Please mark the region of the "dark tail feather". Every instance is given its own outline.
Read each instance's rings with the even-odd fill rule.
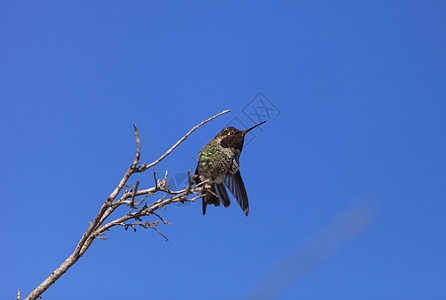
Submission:
[[[209,190],[205,191],[205,195],[202,199],[202,212],[204,216],[206,213],[206,209],[208,204],[212,204],[216,206],[219,206],[220,204],[218,197],[216,196],[217,194],[214,187],[213,185],[212,188]]]
[[[207,194],[202,197],[202,214],[205,215],[206,213],[207,203],[208,199],[206,198],[209,198],[209,194]],[[194,176],[194,180],[196,184],[199,184],[201,182],[200,177],[198,174],[197,169],[198,171],[198,165],[197,168],[195,171]]]
[[[221,184],[214,184],[214,187],[217,192],[219,199],[221,203],[224,207],[228,207],[230,204],[230,199],[228,195],[225,187],[223,183],[219,183]]]
[[[202,212],[204,216],[206,214],[206,210],[207,204],[205,199],[204,198],[203,196],[202,201]]]
[[[219,206],[220,204],[218,197],[216,196],[217,194],[214,186],[212,186],[210,190],[206,191],[206,197],[205,195],[202,199],[205,201],[202,201],[203,205],[203,215],[205,215],[206,211],[206,207],[208,204],[212,204],[216,206]]]
[[[207,190],[203,189],[203,193],[205,193],[205,194],[202,198],[202,212],[204,216],[206,213],[206,209],[208,204],[212,204],[216,206],[220,206],[220,202],[218,198],[220,194],[218,193],[217,193],[215,185],[212,185],[210,189],[211,190]],[[195,179],[195,183],[198,184],[201,182],[199,175],[198,177],[197,169],[194,174]],[[225,194],[229,202],[229,199],[225,190],[224,191]],[[222,202],[224,206],[226,204]],[[225,189],[224,186],[221,187]]]

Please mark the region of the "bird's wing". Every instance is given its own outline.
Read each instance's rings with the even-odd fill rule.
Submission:
[[[248,216],[249,210],[249,206],[248,199],[245,187],[239,170],[234,174],[228,173],[227,173],[224,178],[224,183],[228,188],[236,199],[246,216]]]

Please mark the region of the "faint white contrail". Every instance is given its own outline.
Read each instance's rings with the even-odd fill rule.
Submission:
[[[311,272],[332,256],[350,241],[358,237],[364,230],[369,225],[376,219],[376,210],[367,204],[363,203],[361,205],[346,211],[339,215],[330,223],[315,234],[292,254],[272,266],[255,284],[248,295],[243,299],[248,300],[269,300],[278,299],[285,291]]]

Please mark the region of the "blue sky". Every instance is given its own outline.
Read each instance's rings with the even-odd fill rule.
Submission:
[[[0,114],[1,212],[0,299],[13,299],[19,288],[25,296],[72,252],[83,233],[134,157],[135,145],[132,122],[137,123],[141,137],[143,162],[152,162],[196,124],[226,108],[233,111],[200,128],[155,169],[161,174],[167,168],[172,178],[195,168],[194,155],[227,124],[250,127],[253,107],[269,121],[254,131],[255,137],[241,155],[241,171],[250,200],[250,215],[246,218],[235,202],[227,209],[210,207],[206,216],[201,216],[201,205],[171,206],[160,214],[173,224],[158,228],[171,239],[167,243],[156,232],[139,230],[135,233],[116,228],[108,232],[108,241],[96,240],[86,254],[44,294],[44,299],[179,299],[246,299],[264,289],[276,290],[282,299],[446,299],[446,193],[445,189],[446,171],[446,4],[441,1],[363,1],[233,2],[222,4],[206,2],[58,2],[1,1],[0,8]],[[142,188],[152,185],[151,173],[138,176]],[[276,107],[268,117],[260,103]]]

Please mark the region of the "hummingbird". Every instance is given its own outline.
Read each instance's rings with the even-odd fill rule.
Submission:
[[[233,127],[227,127],[221,131],[200,151],[198,164],[194,175],[196,184],[208,180],[204,186],[205,194],[202,198],[202,212],[205,216],[207,204],[212,204],[218,207],[221,203],[224,207],[230,206],[230,200],[225,187],[226,186],[234,196],[246,216],[248,216],[249,210],[249,205],[246,190],[239,169],[239,158],[242,151],[245,136],[248,132],[266,122],[266,120],[246,130],[241,131]]]

